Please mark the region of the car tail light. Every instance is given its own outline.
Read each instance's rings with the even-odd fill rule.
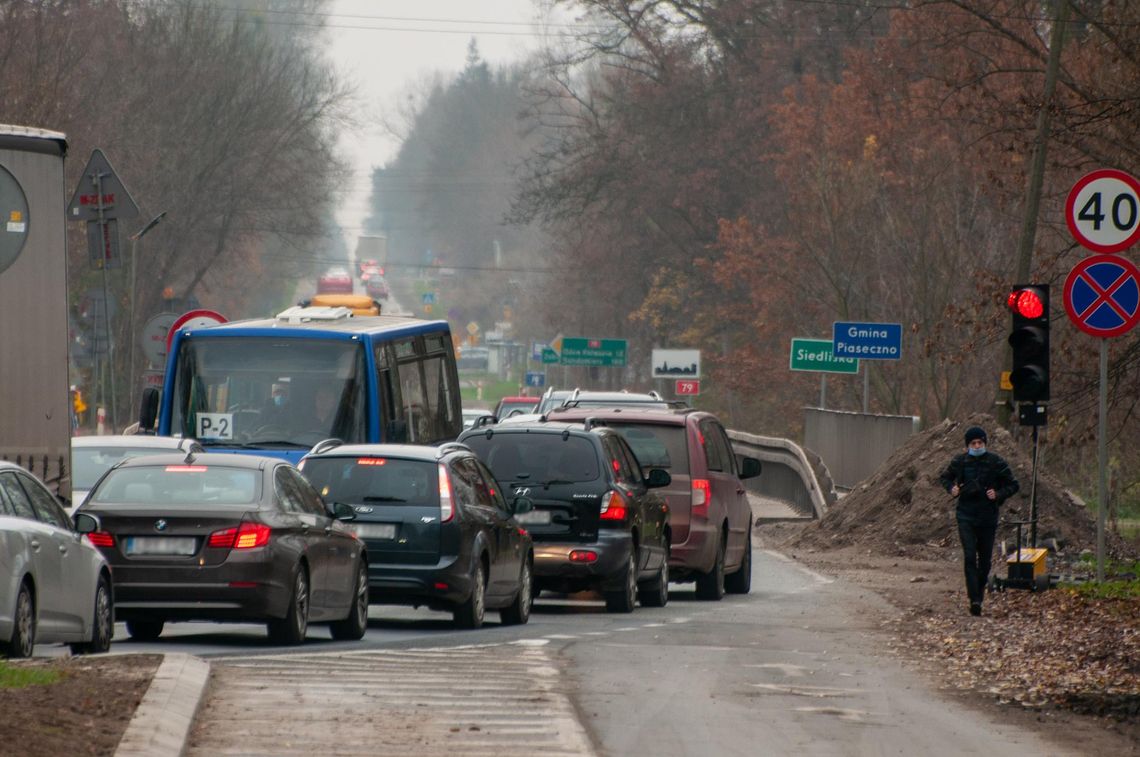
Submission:
[[[699,515],[707,515],[710,498],[710,482],[706,479],[692,479],[691,508],[692,514]]]
[[[438,467],[438,482],[440,506],[441,513],[440,518],[441,523],[449,522],[454,517],[454,510],[451,492],[452,491],[449,474],[445,465],[441,463]]]
[[[109,532],[103,531],[94,531],[86,535],[89,542],[96,547],[114,547],[114,537]]]
[[[592,563],[597,561],[598,557],[596,552],[588,550],[572,550],[569,554],[570,561],[576,563]]]
[[[248,549],[265,546],[269,540],[271,529],[267,525],[255,523],[242,523],[240,527],[221,530],[210,534],[207,541],[208,547],[217,548]]]
[[[626,519],[628,511],[628,505],[626,499],[620,492],[613,490],[609,490],[602,498],[601,502],[600,519],[618,521]]]

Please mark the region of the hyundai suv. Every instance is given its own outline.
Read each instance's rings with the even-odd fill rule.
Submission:
[[[514,519],[533,507],[525,497],[508,497],[487,468],[468,447],[450,442],[439,447],[408,445],[340,445],[332,440],[318,444],[298,465],[327,502],[351,505],[357,515],[349,525],[366,545],[369,553],[369,596],[371,604],[421,605],[452,612],[457,627],[481,628],[486,608],[498,608],[503,624],[520,624],[528,622],[532,598],[533,550],[530,538]]]
[[[629,392],[628,390],[612,391],[585,390],[578,388],[571,390],[558,390],[550,388],[543,394],[534,412],[538,414],[546,414],[566,408],[607,407],[617,407],[636,406],[666,409],[675,405],[655,391],[645,393]]]
[[[667,503],[655,489],[670,485],[668,472],[659,468],[646,475],[629,446],[617,431],[584,423],[562,423],[516,419],[510,422],[469,429],[458,437],[485,461],[499,481],[533,502],[534,509],[518,518],[530,532],[535,544],[535,588],[567,592],[600,589],[609,612],[632,612],[638,599],[644,606],[664,606],[668,599],[670,533]]]
[[[562,421],[582,420],[605,425],[623,436],[645,469],[669,471],[671,483],[663,492],[669,506],[671,535],[670,578],[675,582],[696,581],[696,594],[699,599],[718,600],[726,593],[748,594],[751,586],[751,509],[742,480],[760,475],[760,460],[734,454],[725,430],[715,415],[697,410],[667,410],[627,407],[623,408],[563,409],[556,416]]]

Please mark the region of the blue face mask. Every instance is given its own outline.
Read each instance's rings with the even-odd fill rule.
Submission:
[[[274,404],[279,407],[285,405],[285,397],[282,395],[277,395],[273,397]]]
[[[968,454],[975,457],[984,455],[986,452],[986,447],[981,447],[979,448],[968,448]]]

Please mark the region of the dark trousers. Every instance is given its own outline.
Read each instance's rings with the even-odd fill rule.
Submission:
[[[988,524],[977,524],[959,518],[957,522],[960,539],[963,549],[966,586],[970,603],[982,603],[991,568],[991,559],[996,533],[996,525]]]

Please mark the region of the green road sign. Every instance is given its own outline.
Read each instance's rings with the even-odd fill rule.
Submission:
[[[559,354],[553,349],[549,347],[543,347],[541,353],[541,362],[544,364],[559,364]]]
[[[833,354],[833,341],[829,340],[800,338],[793,338],[791,342],[790,369],[794,371],[828,372],[833,373],[853,374],[858,372],[859,360],[852,358],[836,358]]]
[[[569,366],[625,366],[627,361],[627,340],[611,339],[563,338],[561,349],[561,364]]]

